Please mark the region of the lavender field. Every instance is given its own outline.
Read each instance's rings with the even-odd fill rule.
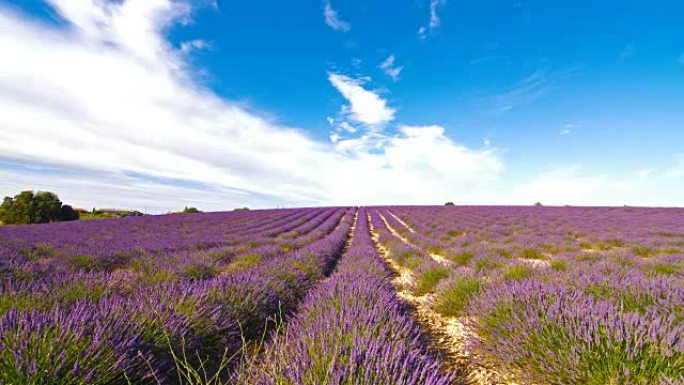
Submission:
[[[684,384],[684,209],[548,207],[387,206],[261,210],[200,214],[185,214],[0,227],[0,384],[411,384]]]

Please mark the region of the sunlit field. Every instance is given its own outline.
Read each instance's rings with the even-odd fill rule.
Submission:
[[[201,214],[180,214],[0,227],[0,384],[556,384],[682,384],[684,360],[684,209],[547,207],[391,206],[259,210]]]

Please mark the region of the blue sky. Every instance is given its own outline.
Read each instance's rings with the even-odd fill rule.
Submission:
[[[207,209],[333,204],[439,204],[446,200],[480,204],[527,204],[534,203],[592,205],[684,205],[684,159],[684,3],[672,1],[465,1],[443,0],[378,1],[299,1],[283,6],[281,1],[204,1],[130,0],[111,2],[90,0],[0,1],[0,49],[12,59],[0,63],[0,131],[7,139],[0,147],[0,193],[8,195],[25,188],[50,189],[78,205],[147,208],[161,212],[188,204]]]

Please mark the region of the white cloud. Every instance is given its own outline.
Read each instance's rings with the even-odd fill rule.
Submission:
[[[337,11],[332,8],[330,2],[325,2],[323,13],[326,24],[336,31],[347,32],[351,29],[351,23],[341,20],[338,15]]]
[[[386,136],[375,133],[368,133],[359,138],[340,141],[337,145],[338,151],[348,154],[350,160],[340,164],[340,168],[331,170],[334,175],[354,175],[356,183],[338,187],[332,193],[340,196],[351,197],[353,201],[363,201],[369,204],[376,204],[429,202],[439,204],[457,197],[462,201],[480,201],[482,192],[491,189],[492,185],[503,171],[505,167],[493,149],[479,150],[470,149],[453,141],[445,135],[444,128],[439,126],[400,126],[398,135]]]
[[[430,12],[430,18],[428,24],[430,32],[440,26],[441,22],[439,12],[439,8],[446,5],[446,0],[430,0],[429,6]],[[418,31],[418,37],[422,40],[426,39],[428,30],[428,28],[424,26],[421,26]]]
[[[398,81],[400,75],[403,69],[403,66],[395,66],[395,55],[391,54],[380,64],[379,68],[381,68],[385,73],[388,76],[394,81]]]
[[[350,105],[343,107],[343,113],[348,114],[351,119],[357,122],[365,124],[372,127],[379,127],[393,120],[396,110],[387,106],[387,101],[374,92],[367,90],[363,88],[364,79],[356,79],[343,75],[335,73],[330,73],[328,78],[332,85],[349,101]]]
[[[680,205],[684,203],[674,184],[660,179],[656,180],[649,169],[637,170],[631,174],[620,177],[612,177],[605,173],[587,172],[580,164],[565,166],[558,166],[539,173],[528,181],[515,186],[509,192],[490,197],[490,202],[498,202],[508,204],[519,204],[523,202],[530,204],[538,202],[548,205],[619,206],[624,204],[645,206]]]
[[[438,12],[438,8],[446,4],[446,0],[430,0],[430,16],[429,27],[432,29],[437,28],[441,23],[441,21]]]
[[[296,131],[275,127],[267,121],[221,99],[191,83],[192,75],[178,53],[160,35],[172,18],[187,18],[186,8],[170,1],[137,0],[120,3],[80,2],[58,2],[54,5],[61,15],[75,24],[67,30],[24,22],[21,18],[4,11],[0,16],[3,32],[0,36],[0,50],[7,53],[0,64],[0,72],[7,75],[0,79],[0,128],[3,132],[0,150],[5,156],[25,162],[38,160],[55,165],[88,168],[111,172],[120,171],[144,173],[159,177],[203,182],[212,181],[226,186],[260,192],[273,182],[276,193],[296,199],[309,193],[286,179],[317,184],[304,174],[290,168],[315,154],[324,152],[319,145]],[[249,173],[260,173],[264,177],[256,181]],[[144,42],[149,45],[146,50],[140,45]]]
[[[210,48],[210,45],[205,41],[201,39],[196,39],[184,42],[181,43],[180,48],[182,52],[187,53],[198,50],[204,50]]]
[[[551,170],[543,172],[530,181],[516,188],[514,194],[516,200],[525,199],[531,204],[535,202],[540,202],[551,205],[578,204],[593,200],[596,202],[597,192],[608,188],[609,182],[607,175],[596,175],[586,176],[579,173],[581,168],[578,166],[570,166]],[[611,201],[615,204],[615,198]]]
[[[372,130],[355,139],[340,136],[354,134],[355,125],[343,126],[334,143],[315,141],[300,130],[284,127],[221,98],[194,81],[195,75],[181,48],[175,49],[164,37],[164,31],[174,23],[190,23],[191,10],[185,3],[169,0],[129,0],[117,2],[53,0],[54,9],[67,21],[66,26],[46,25],[0,7],[0,51],[4,54],[0,64],[0,163],[1,194],[9,195],[26,188],[49,188],[80,206],[116,206],[143,209],[146,204],[179,209],[191,198],[201,208],[219,209],[247,205],[252,206],[391,203],[438,203],[446,197],[457,195],[478,197],[504,168],[495,150],[470,149],[447,138],[442,127],[404,127],[395,135],[378,135]],[[351,104],[345,111],[350,120],[377,128],[394,119],[395,112],[378,94],[363,88],[363,80],[329,73],[329,80]]]
[[[181,209],[186,206],[200,207],[204,210],[222,210],[243,207],[283,206],[292,203],[277,197],[254,194],[238,190],[200,184],[173,185],[145,177],[138,177],[116,173],[112,174],[91,173],[84,171],[65,173],[50,168],[48,172],[35,167],[15,170],[0,168],[0,178],[3,182],[0,192],[1,196],[12,195],[26,189],[55,191],[63,201],[75,207],[90,209],[94,207],[107,207],[137,209],[150,214],[161,214]]]
[[[582,126],[581,124],[575,123],[568,123],[563,125],[561,129],[559,130],[559,134],[562,136],[566,136],[572,133],[577,129],[581,128]]]

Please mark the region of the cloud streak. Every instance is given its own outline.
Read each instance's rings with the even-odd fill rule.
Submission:
[[[386,58],[379,66],[385,73],[388,76],[395,82],[399,80],[399,77],[403,69],[403,66],[395,66],[395,56],[392,54]]]
[[[533,102],[540,99],[545,95],[556,87],[558,82],[572,74],[574,70],[559,71],[551,72],[544,69],[540,69],[519,81],[512,87],[507,90],[487,97],[488,103],[492,104],[494,112],[505,112],[510,111],[521,105]]]
[[[430,16],[429,25],[430,29],[434,29],[438,27],[441,23],[440,17],[438,13],[439,7],[446,5],[446,0],[430,0]]]
[[[421,40],[425,40],[427,37],[429,32],[433,31],[438,28],[441,24],[441,19],[439,13],[440,8],[446,5],[446,0],[430,0],[429,5],[430,16],[428,21],[427,26],[421,26],[418,30],[418,36]]]
[[[340,19],[337,11],[333,9],[330,2],[326,2],[324,6],[323,13],[324,19],[327,25],[336,31],[345,32],[349,32],[351,29],[351,23],[347,22]]]

